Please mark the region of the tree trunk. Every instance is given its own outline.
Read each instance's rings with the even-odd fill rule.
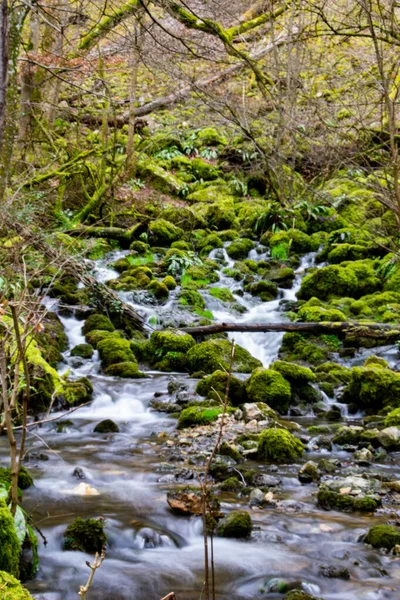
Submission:
[[[375,323],[373,324],[358,322],[323,322],[319,323],[311,322],[307,323],[297,322],[283,322],[279,323],[256,323],[252,324],[230,323],[221,323],[205,326],[199,326],[182,328],[182,330],[196,336],[202,336],[216,333],[227,332],[248,332],[252,333],[259,332],[265,333],[272,332],[292,332],[316,334],[348,334],[352,336],[394,340],[400,337],[400,327],[386,324]]]
[[[8,0],[2,0],[0,7],[0,150],[2,146],[5,125],[6,107],[7,77],[8,51]]]

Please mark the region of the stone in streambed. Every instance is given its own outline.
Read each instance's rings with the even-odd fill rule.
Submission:
[[[69,525],[64,533],[64,549],[67,550],[80,551],[93,554],[97,552],[100,553],[107,542],[107,538],[104,529],[104,519],[83,519],[79,517]]]
[[[172,510],[182,515],[202,515],[203,504],[201,491],[189,488],[167,493],[167,501]],[[208,505],[210,506],[214,516],[220,515],[219,501],[215,498],[208,501]]]
[[[374,512],[381,504],[379,493],[381,483],[375,479],[367,479],[357,476],[348,476],[350,477],[336,479],[326,482],[320,486],[317,496],[317,500],[320,506],[325,509],[330,510],[334,509],[346,512],[358,511],[363,512]]]
[[[375,548],[379,549],[383,548],[389,551],[393,549],[395,546],[400,545],[400,528],[395,526],[385,525],[378,525],[371,528],[363,539],[364,543],[369,544]]]
[[[316,482],[320,480],[321,474],[316,463],[312,461],[308,461],[301,467],[299,471],[298,476],[300,482],[306,484]]]
[[[335,578],[347,580],[350,579],[350,574],[347,568],[339,566],[339,567],[332,565],[321,565],[319,569],[320,575],[327,578]]]
[[[118,426],[115,422],[110,419],[105,419],[97,424],[94,429],[94,432],[99,433],[117,433],[120,431]]]
[[[89,359],[93,356],[94,350],[92,345],[90,344],[78,344],[72,349],[70,353],[72,357],[80,357],[84,359]]]
[[[241,510],[237,510],[231,512],[222,519],[218,525],[217,530],[217,534],[222,537],[242,539],[250,538],[252,530],[252,523],[250,515],[247,511]]]

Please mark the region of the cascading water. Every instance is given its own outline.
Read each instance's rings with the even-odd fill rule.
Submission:
[[[164,414],[152,411],[148,406],[155,393],[167,401],[168,375],[154,373],[144,380],[125,381],[101,375],[97,352],[90,361],[74,358],[66,351],[60,373],[69,369],[73,378],[89,374],[94,387],[94,402],[59,421],[53,421],[32,432],[29,449],[30,460],[27,465],[35,478],[35,486],[24,493],[24,508],[33,513],[48,542],[47,546],[40,545],[40,568],[37,578],[27,585],[36,599],[41,600],[72,600],[89,575],[84,562],[92,558],[79,552],[63,552],[63,532],[74,517],[105,516],[108,541],[107,559],[96,575],[89,597],[95,600],[126,600],[137,599],[157,600],[173,589],[178,600],[198,600],[203,586],[203,547],[200,518],[177,518],[168,509],[164,493],[174,487],[173,468],[160,454],[165,434],[175,429],[175,421]],[[310,487],[300,485],[297,479],[298,465],[281,466],[283,500],[281,508],[252,511],[254,531],[250,542],[216,538],[214,548],[218,598],[227,600],[278,599],[282,594],[265,592],[265,582],[273,577],[302,581],[304,590],[329,600],[393,600],[400,595],[400,566],[393,557],[373,553],[364,545],[357,543],[358,538],[371,523],[371,518],[343,513],[326,513],[317,507]],[[292,290],[280,290],[280,299],[270,302],[262,302],[247,295],[236,295],[236,300],[247,309],[240,317],[227,311],[218,300],[205,293],[207,304],[218,321],[273,322],[285,320],[278,308],[281,299],[294,300],[304,269],[313,264],[314,254],[303,257]],[[233,334],[236,340],[267,366],[277,357],[282,334]],[[347,581],[322,579],[317,565],[344,561],[350,566],[351,578]],[[81,330],[82,321],[61,315],[71,348],[84,340]],[[120,433],[99,436],[93,430],[96,422],[108,418],[119,424]],[[99,280],[106,281],[116,276],[115,272],[101,260],[95,269]],[[239,508],[246,501],[228,494],[222,509]],[[238,284],[221,272],[221,285],[235,291]],[[135,305],[148,315],[160,313],[166,308]],[[400,466],[390,466],[393,479],[400,479]],[[189,389],[193,389],[196,382],[181,375]],[[6,449],[5,444],[0,449],[1,457],[5,463]],[[193,469],[188,484],[197,478]],[[340,460],[346,460],[347,453],[341,453]],[[261,466],[261,472],[268,472],[268,466]],[[120,252],[111,259],[125,255]]]

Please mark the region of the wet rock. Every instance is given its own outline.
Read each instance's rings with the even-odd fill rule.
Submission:
[[[341,467],[341,463],[337,460],[333,459],[328,459],[322,458],[318,463],[318,467],[322,472],[329,473],[334,473],[337,469]]]
[[[41,461],[48,461],[50,457],[46,454],[39,452],[32,451],[27,453],[24,458],[24,462]]]
[[[283,462],[289,460],[293,460],[302,456],[304,449],[302,442],[287,431],[282,429],[270,429],[262,432],[260,436],[258,450],[259,457],[279,462]]]
[[[149,402],[149,406],[156,411],[160,412],[164,412],[168,414],[178,413],[182,410],[182,406],[179,405],[175,403],[169,402],[159,401],[154,399]]]
[[[88,359],[92,358],[94,351],[93,346],[90,344],[79,344],[73,348],[70,353],[72,357],[79,357],[84,359]]]
[[[117,433],[120,431],[118,426],[115,422],[110,419],[105,419],[97,424],[94,429],[94,432],[99,433]]]
[[[277,578],[273,578],[265,583],[265,591],[268,593],[280,593],[282,594],[289,591],[294,589],[297,590],[301,585],[301,581],[291,581],[284,579]]]
[[[235,491],[239,490],[244,485],[243,482],[239,481],[238,477],[234,476],[232,476],[225,480],[221,483],[219,484],[219,488],[220,490],[228,492]]]
[[[78,467],[77,466],[74,470],[72,475],[77,478],[81,480],[87,479],[86,478],[85,474],[82,468]]]
[[[176,398],[176,403],[179,405],[184,406],[182,405],[187,405],[191,402],[195,402],[199,400],[199,398],[194,394],[187,391],[182,390],[177,393]]]
[[[378,439],[380,443],[386,450],[393,451],[400,450],[400,428],[393,426],[384,429],[379,432]]]
[[[362,466],[368,466],[372,462],[374,457],[372,453],[369,449],[365,448],[361,448],[363,449],[357,450],[354,454],[354,459],[357,463],[358,464]]]
[[[249,501],[249,506],[252,507],[258,506],[262,506],[266,503],[265,500],[265,494],[259,489],[256,488],[251,491]]]
[[[141,538],[143,543],[144,548],[149,549],[153,549],[158,547],[162,545],[162,541],[160,533],[149,527],[142,527],[137,533],[137,538]]]
[[[285,595],[284,600],[323,600],[322,598],[311,595],[301,590],[291,590]]]
[[[251,536],[252,528],[252,523],[250,515],[247,511],[241,510],[237,510],[231,512],[221,520],[217,527],[217,534],[222,537],[242,539],[248,538]]]
[[[87,483],[82,482],[77,486],[73,489],[72,489],[70,493],[74,495],[85,496],[99,496],[100,494],[97,489],[93,487]]]
[[[184,515],[202,515],[202,508],[203,504],[201,491],[188,488],[187,489],[170,492],[167,495],[167,501],[172,510],[177,513]],[[208,505],[214,517],[221,515],[220,510],[219,501],[215,498],[208,500]]]
[[[340,408],[336,405],[333,405],[330,410],[325,413],[325,418],[329,421],[333,422],[337,422],[342,420],[342,416]]]
[[[364,431],[363,427],[355,426],[344,426],[340,427],[333,439],[332,442],[341,446],[352,444],[356,444],[360,441],[361,435]]]
[[[379,549],[382,548],[391,551],[395,546],[400,545],[400,528],[395,526],[385,525],[378,525],[371,528],[363,539],[364,543],[369,544],[375,548]]]
[[[332,565],[321,565],[319,569],[320,575],[327,578],[335,578],[347,580],[350,579],[350,574],[347,568],[339,566],[339,567]]]
[[[333,449],[332,448],[332,441],[328,436],[322,435],[320,435],[315,438],[314,443],[317,447],[329,450]]]
[[[316,463],[312,461],[308,461],[301,467],[298,474],[298,478],[300,482],[306,484],[316,482],[320,480],[321,474]]]
[[[218,452],[220,455],[227,456],[231,458],[237,463],[242,462],[243,459],[241,454],[237,446],[230,444],[224,440],[221,444],[219,448]]]
[[[279,485],[281,482],[281,478],[266,474],[257,474],[253,479],[253,483],[258,486],[263,487],[275,487]]]
[[[187,388],[186,384],[185,384],[174,377],[171,377],[170,381],[169,379],[167,390],[168,388],[168,393],[171,395],[175,393],[180,390],[186,390]]]
[[[386,488],[397,493],[400,493],[400,480],[396,480],[398,481],[390,481],[386,482],[383,484],[385,488]]]
[[[83,519],[79,517],[69,525],[64,533],[64,549],[92,553],[101,552],[103,547],[106,545],[107,539],[104,529],[104,519]]]
[[[345,478],[339,478],[325,483],[320,486],[317,496],[317,501],[321,507],[328,510],[335,509],[346,512],[353,511],[368,512],[372,512],[381,505],[381,500],[378,493],[380,489],[380,482],[375,479],[367,479],[357,476],[350,476]]]

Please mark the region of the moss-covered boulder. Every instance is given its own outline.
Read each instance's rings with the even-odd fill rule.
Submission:
[[[86,342],[94,347],[92,348],[97,348],[97,344],[102,340],[108,338],[123,339],[123,335],[121,331],[111,331],[97,330],[93,330],[85,335]]]
[[[251,536],[252,528],[252,522],[249,512],[242,510],[236,510],[225,516],[219,523],[217,527],[217,534],[222,537],[241,539],[246,539]]]
[[[146,356],[154,367],[163,371],[184,371],[186,366],[186,353],[195,345],[195,341],[192,336],[187,333],[177,330],[165,330],[163,331],[154,331],[151,335],[150,340],[146,349]]]
[[[34,485],[34,482],[32,477],[28,470],[25,466],[21,466],[20,471],[18,478],[18,486],[21,490],[25,490]],[[8,487],[11,483],[11,472],[10,468],[0,467],[0,483]]]
[[[85,322],[82,331],[85,336],[90,332],[94,330],[100,330],[104,331],[113,332],[115,328],[111,321],[105,315],[97,314],[91,314]]]
[[[94,429],[93,431],[96,433],[119,433],[119,430],[120,431],[118,426],[115,422],[110,419],[105,419],[97,424]]]
[[[184,237],[184,233],[182,229],[169,221],[162,219],[156,219],[149,224],[149,239],[152,246],[169,247],[174,242],[180,240]]]
[[[284,600],[324,600],[321,598],[319,598],[305,592],[301,590],[295,589],[297,590],[291,590],[285,595]]]
[[[345,322],[347,319],[346,315],[340,310],[335,308],[329,307],[311,305],[307,303],[301,307],[297,314],[297,320],[303,322]]]
[[[136,359],[130,347],[129,341],[123,339],[109,338],[105,338],[98,343],[97,347],[101,360],[103,368],[109,367],[110,365],[125,362],[137,363]]]
[[[104,519],[83,519],[79,516],[69,525],[64,533],[64,549],[67,550],[79,551],[93,554],[97,552],[100,553],[107,542],[107,538],[104,529]]]
[[[391,406],[397,408],[400,403],[400,374],[378,364],[372,364],[364,367],[354,367],[351,371],[350,381],[343,393],[342,400],[347,403],[353,405],[355,410],[358,409],[364,410],[371,414],[375,414],[385,406]]]
[[[64,383],[60,396],[64,400],[67,405],[71,405],[78,404],[89,401],[92,397],[93,391],[93,387],[89,379],[85,377],[79,379],[74,381],[68,381]]]
[[[354,511],[363,512],[374,512],[381,504],[381,499],[379,495],[380,482],[373,479],[367,479],[357,476],[347,476],[349,477],[336,479],[323,483],[319,488],[317,495],[318,504],[323,508],[327,510],[337,510],[345,512],[350,512]]]
[[[178,429],[182,429],[194,426],[207,425],[216,420],[221,413],[222,415],[223,409],[219,406],[213,407],[191,406],[190,407],[183,409],[179,415],[178,425]]]
[[[396,409],[395,409],[388,413],[388,414],[385,418],[384,423],[385,427],[390,427],[395,426],[400,427],[400,407]]]
[[[21,549],[20,545],[14,524],[14,520],[9,509],[6,504],[5,501],[0,499],[0,570],[8,573],[16,577],[19,577],[19,571],[20,553]]]
[[[178,298],[179,304],[183,306],[187,306],[193,309],[198,310],[204,310],[206,305],[205,301],[202,295],[198,291],[189,289],[182,289],[179,293]]]
[[[258,449],[258,454],[259,458],[275,462],[282,462],[291,461],[301,457],[304,451],[304,447],[301,441],[294,436],[289,431],[282,429],[269,429],[262,432],[259,438]]]
[[[222,368],[228,371],[229,369],[232,346],[231,341],[220,339],[213,339],[199,344],[190,349],[187,355],[187,361],[190,372],[193,373],[202,371],[208,375]],[[236,344],[232,368],[233,372],[249,373],[254,369],[260,366],[261,362],[253,357],[249,352],[240,346]]]
[[[230,288],[224,288],[214,287],[209,289],[209,293],[215,298],[220,300],[225,303],[226,302],[233,302],[236,300],[235,299],[232,293],[229,289]]]
[[[358,444],[361,438],[364,428],[359,426],[344,426],[339,428],[335,435],[333,439],[332,438],[333,443],[337,444],[341,446],[348,445],[353,445]]]
[[[288,362],[280,360],[276,360],[271,366],[270,369],[278,371],[280,374],[292,384],[298,384],[313,383],[317,380],[316,376],[310,368],[298,365],[298,364]]]
[[[235,221],[234,205],[232,201],[223,198],[218,202],[216,202],[207,206],[203,215],[210,228],[217,230],[224,230],[233,228]]]
[[[196,393],[209,399],[213,399],[219,401],[225,397],[228,379],[228,374],[224,371],[218,370],[207,377],[199,381],[196,387]],[[243,404],[247,401],[247,394],[244,382],[236,377],[235,376],[231,376],[229,384],[229,398],[230,402],[233,406],[237,406]]]
[[[174,290],[177,286],[177,284],[175,280],[172,276],[168,275],[162,281],[163,284],[167,287],[169,291]]]
[[[132,379],[141,378],[145,376],[141,371],[139,371],[137,362],[124,361],[126,362],[121,362],[112,364],[105,368],[105,374],[109,376],[125,378]]]
[[[34,600],[33,598],[26,588],[24,588],[20,581],[13,576],[1,569],[0,574],[0,587],[2,600]]]
[[[251,250],[254,248],[254,242],[247,238],[242,238],[233,241],[227,248],[226,250],[229,257],[235,260],[241,260],[246,258]]]
[[[80,357],[85,359],[89,359],[93,356],[94,350],[93,346],[90,344],[78,344],[78,345],[74,347],[71,351],[71,356],[75,356]]]
[[[255,283],[251,284],[245,286],[245,291],[249,292],[254,296],[259,296],[263,302],[267,302],[272,300],[276,298],[278,293],[278,289],[276,283],[268,280],[262,280]]]
[[[249,402],[263,402],[267,404],[272,408],[283,414],[287,412],[291,397],[291,388],[290,384],[277,370],[260,368],[254,370],[250,377],[246,382],[246,390]]]
[[[384,549],[391,551],[396,545],[400,545],[400,528],[395,526],[385,525],[377,525],[370,528],[368,532],[365,536],[363,540],[365,543],[369,544],[375,548],[380,549]]]
[[[156,280],[152,280],[146,287],[147,291],[151,293],[156,299],[162,301],[168,299],[169,295],[169,289],[165,283]]]

